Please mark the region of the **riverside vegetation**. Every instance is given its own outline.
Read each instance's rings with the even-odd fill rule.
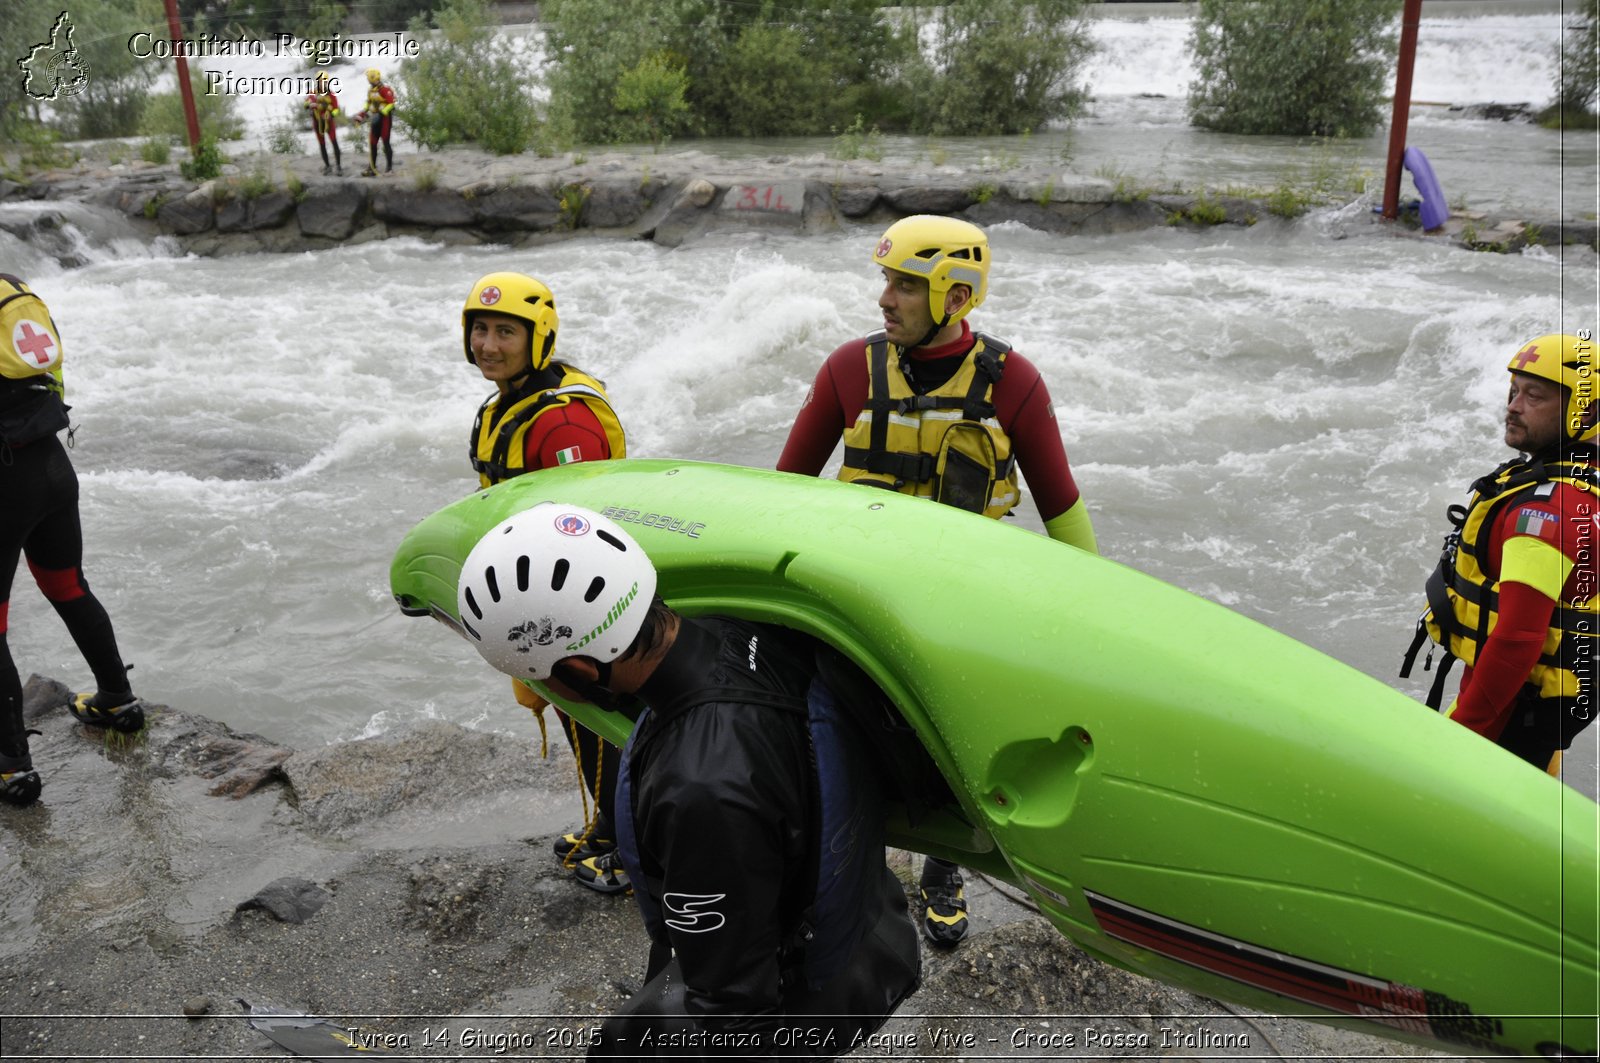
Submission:
[[[1072,123],[1085,102],[1075,87],[1093,46],[1083,18],[1092,0],[956,0],[892,5],[873,0],[546,0],[540,11],[546,44],[542,69],[534,73],[511,39],[497,32],[496,10],[485,0],[294,0],[242,7],[227,0],[178,0],[186,32],[262,39],[283,32],[308,40],[406,26],[422,49],[395,77],[406,103],[397,115],[404,134],[427,149],[467,143],[497,154],[551,153],[631,141],[659,145],[676,136],[765,137],[899,133],[941,136],[1018,134]],[[1188,102],[1197,126],[1229,132],[1335,136],[1364,136],[1379,123],[1395,48],[1396,0],[1198,0],[1189,42],[1197,71]],[[162,64],[136,59],[122,43],[141,29],[165,36],[161,0],[79,0],[72,8],[77,46],[93,75],[79,94],[46,103],[30,98],[19,79],[0,79],[0,143],[11,144],[9,177],[72,161],[61,141],[145,135],[147,158],[181,139],[183,124],[177,94],[149,92]],[[1551,57],[1553,103],[1541,115],[1549,126],[1593,124],[1600,0],[1580,0],[1572,8],[1562,49]],[[219,141],[243,135],[229,96],[199,94],[203,134]],[[24,55],[40,29],[9,19],[0,25],[0,52]],[[282,128],[297,129],[301,115],[286,105]]]

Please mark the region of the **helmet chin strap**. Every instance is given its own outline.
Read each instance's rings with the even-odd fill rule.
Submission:
[[[619,713],[636,721],[643,705],[643,701],[633,694],[622,694],[610,689],[612,667],[610,662],[594,661],[599,676],[592,682],[562,661],[552,669],[552,674],[585,700],[605,710]]]

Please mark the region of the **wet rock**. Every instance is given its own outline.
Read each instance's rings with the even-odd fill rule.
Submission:
[[[885,189],[881,198],[898,211],[907,214],[953,214],[964,210],[979,200],[970,187],[939,184],[919,184]]]
[[[466,226],[474,220],[474,205],[464,198],[458,190],[448,188],[418,189],[391,189],[385,188],[374,195],[372,209],[374,216],[384,221],[398,224],[431,227]]]
[[[285,877],[271,882],[254,896],[236,906],[236,913],[260,909],[281,922],[299,924],[306,922],[322,909],[330,897],[328,892],[310,881],[294,877]]]
[[[874,185],[844,185],[836,188],[833,193],[833,200],[840,214],[850,218],[857,218],[868,214],[878,203],[881,197],[879,189]]]
[[[295,792],[301,817],[309,828],[326,832],[336,832],[411,808],[447,809],[473,796],[509,788],[528,776],[529,756],[527,747],[500,736],[465,730],[436,720],[392,734],[296,753],[283,762],[283,770]]]
[[[474,223],[488,232],[515,232],[548,230],[556,225],[561,215],[561,207],[558,195],[553,189],[540,185],[519,184],[506,187],[500,187],[474,194],[471,199]]]
[[[209,1014],[213,1011],[214,1005],[213,1001],[208,996],[192,996],[185,1001],[182,1009],[185,1016],[191,1018],[198,1018]]]
[[[343,240],[353,235],[367,204],[366,194],[358,187],[348,182],[320,183],[309,188],[305,197],[296,207],[296,217],[299,230],[304,236]]]
[[[231,199],[216,209],[215,223],[219,232],[245,232],[276,228],[284,224],[295,212],[295,202],[286,192],[274,189],[255,197]]]
[[[162,202],[156,210],[156,221],[163,231],[177,235],[190,235],[208,231],[213,227],[215,220],[215,211],[209,189],[199,188],[181,197]]]

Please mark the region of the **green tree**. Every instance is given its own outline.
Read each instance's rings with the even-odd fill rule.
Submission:
[[[1564,37],[1556,83],[1556,102],[1563,110],[1586,111],[1594,103],[1600,84],[1600,0],[1583,0],[1578,11],[1574,12]]]
[[[238,115],[234,97],[220,92],[208,95],[205,91],[202,71],[194,60],[189,67],[194,102],[202,136],[213,141],[241,139],[244,132],[244,123]],[[172,92],[155,94],[148,97],[142,111],[139,127],[141,135],[187,143],[187,125],[180,93],[175,88]]]
[[[620,115],[629,116],[639,123],[640,133],[636,139],[646,139],[658,146],[680,128],[688,118],[689,107],[684,98],[687,77],[682,68],[660,54],[646,57],[619,80],[613,101]]]
[[[708,136],[826,133],[862,112],[872,121],[895,111],[897,66],[907,54],[907,40],[891,25],[876,0],[755,0],[749,3],[726,3],[721,0],[548,0],[544,8],[551,64],[545,79],[550,90],[550,118],[565,140],[600,144],[638,138],[641,128],[632,115],[619,114],[615,102],[618,85],[654,57],[683,74],[684,130]]]
[[[914,64],[910,76],[913,128],[919,132],[941,135],[1012,134],[1038,130],[1051,121],[1075,117],[1082,105],[1082,94],[1074,82],[1093,45],[1080,16],[1081,0],[952,0],[936,9],[933,55]]]
[[[1379,125],[1397,46],[1395,28],[1401,0],[1200,0],[1190,40],[1196,71],[1188,102],[1191,121],[1202,128],[1234,133],[1351,137],[1367,135]]]
[[[38,104],[37,116],[71,138],[90,139],[131,135],[136,133],[148,89],[163,68],[162,61],[134,56],[128,40],[140,30],[163,36],[165,24],[159,0],[73,0],[69,14],[74,31],[72,39],[88,77],[79,93]],[[42,38],[48,33],[52,19],[27,20],[32,35]],[[16,56],[6,53],[13,63]]]
[[[420,17],[412,21],[410,31],[420,42],[419,55],[402,67],[397,79],[401,102],[395,115],[419,144],[435,150],[449,143],[474,142],[498,154],[514,154],[530,149],[539,133],[539,119],[511,45],[495,33],[485,0],[448,0],[434,13],[432,33]]]

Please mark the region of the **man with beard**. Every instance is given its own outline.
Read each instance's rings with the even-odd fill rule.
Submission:
[[[1504,442],[1521,453],[1474,483],[1469,505],[1449,510],[1455,529],[1447,538],[1444,555],[1427,585],[1428,607],[1400,674],[1408,675],[1419,647],[1430,638],[1447,653],[1430,693],[1429,705],[1438,709],[1450,661],[1458,657],[1466,667],[1458,694],[1447,715],[1549,773],[1559,774],[1561,753],[1595,715],[1596,624],[1600,619],[1595,552],[1600,523],[1596,500],[1596,361],[1591,333],[1577,335],[1549,334],[1525,344],[1510,359]]]

